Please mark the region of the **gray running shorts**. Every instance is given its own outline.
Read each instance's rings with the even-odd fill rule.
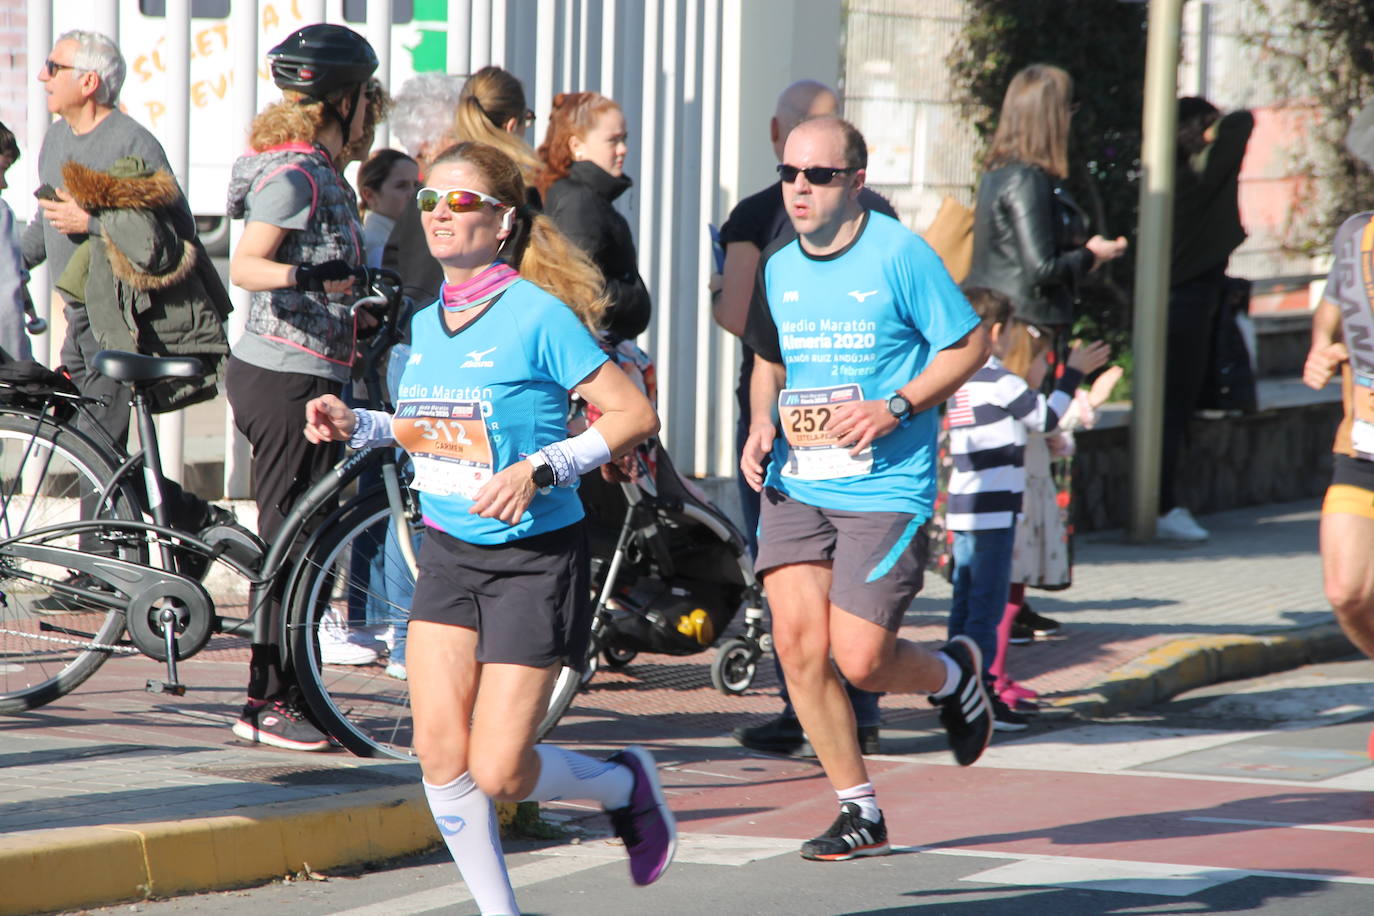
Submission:
[[[862,512],[820,508],[794,500],[770,486],[763,491],[756,570],[760,575],[774,568],[802,562],[829,562],[833,573],[829,599],[834,606],[895,632],[922,585],[926,554],[926,539],[922,530],[924,520],[913,514],[893,512]]]
[[[417,560],[419,571],[409,619],[466,627],[478,632],[477,660],[482,663],[515,664],[541,668],[562,662],[581,670],[585,662],[592,617],[587,543],[584,524],[580,523],[501,545],[471,545],[435,528],[426,528]]]

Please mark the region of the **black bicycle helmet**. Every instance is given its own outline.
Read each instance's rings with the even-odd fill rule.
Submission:
[[[341,25],[318,23],[299,28],[267,54],[274,83],[281,89],[297,91],[315,99],[324,99],[341,89],[365,84],[379,66],[378,58],[369,42],[355,31]]]

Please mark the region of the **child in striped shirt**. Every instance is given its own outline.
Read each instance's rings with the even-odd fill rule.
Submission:
[[[952,472],[949,481],[946,526],[953,534],[953,596],[948,629],[949,637],[968,634],[981,648],[986,668],[997,656],[997,631],[1009,594],[1016,519],[1025,485],[1024,453],[1028,430],[1050,431],[1056,428],[1083,376],[1105,364],[1111,352],[1103,341],[1072,346],[1063,373],[1048,397],[1032,389],[1025,379],[1035,361],[1042,359],[1049,342],[1047,334],[1012,315],[1012,304],[1004,294],[986,288],[971,288],[965,292],[992,340],[992,356],[947,402]],[[1026,728],[1026,719],[994,697],[995,727],[1002,731]]]

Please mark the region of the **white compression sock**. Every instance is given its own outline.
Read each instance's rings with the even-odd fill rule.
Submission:
[[[473,898],[483,915],[508,914],[515,916],[519,913],[504,861],[493,801],[478,789],[466,772],[450,783],[438,787],[422,781],[429,806],[442,836]]]
[[[942,699],[952,694],[959,684],[962,672],[959,666],[952,657],[943,652],[937,652],[936,656],[943,662],[946,672],[945,680],[941,688],[931,695],[934,699]]]
[[[881,816],[879,809],[876,803],[875,791],[871,782],[867,782],[844,790],[836,790],[836,794],[841,804],[852,803],[859,807],[861,816],[871,822],[876,823]]]
[[[629,805],[633,784],[633,775],[628,767],[607,761],[600,760],[555,746],[539,744],[534,749],[540,760],[541,770],[535,786],[526,800],[535,801],[550,801],[564,799],[588,799],[598,801],[609,811]]]

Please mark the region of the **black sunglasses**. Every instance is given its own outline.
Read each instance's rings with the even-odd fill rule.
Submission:
[[[829,185],[836,175],[852,173],[859,170],[855,167],[838,168],[824,167],[815,167],[801,168],[784,164],[778,164],[777,171],[784,183],[793,183],[799,174],[804,175],[809,183],[815,185]]]
[[[55,77],[61,70],[76,70],[77,68],[72,65],[61,64],[49,58],[45,62],[45,66],[47,73],[50,78]]]

